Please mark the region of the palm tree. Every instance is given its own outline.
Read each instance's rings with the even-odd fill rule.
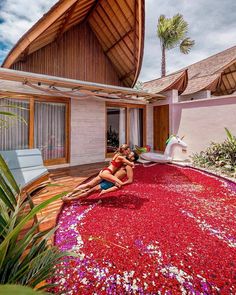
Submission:
[[[195,43],[195,41],[186,36],[188,32],[188,24],[183,18],[182,14],[177,14],[170,18],[166,18],[165,15],[161,15],[158,20],[157,30],[157,34],[160,40],[161,47],[162,53],[162,60],[161,73],[162,77],[166,75],[166,50],[169,50],[179,46],[180,51],[184,54],[188,54]]]

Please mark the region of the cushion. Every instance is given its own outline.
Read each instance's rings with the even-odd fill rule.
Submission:
[[[3,157],[6,162],[16,181],[20,188],[22,189],[26,186],[39,179],[44,175],[48,174],[48,170],[44,166],[42,157],[40,149],[26,149],[23,150],[0,151],[0,153]]]

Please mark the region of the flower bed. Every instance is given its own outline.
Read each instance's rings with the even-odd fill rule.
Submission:
[[[62,292],[69,294],[236,294],[236,228],[235,224],[236,212],[236,185],[230,184],[224,181],[189,168],[182,168],[170,165],[156,165],[149,167],[135,167],[135,182],[119,191],[105,195],[101,200],[95,195],[81,205],[75,202],[64,206],[58,220],[59,228],[55,237],[55,243],[62,250],[73,250],[80,256],[70,259],[57,267],[54,281],[60,285],[54,289],[54,293]]]

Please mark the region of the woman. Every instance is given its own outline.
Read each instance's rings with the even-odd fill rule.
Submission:
[[[130,147],[126,144],[124,144],[120,146],[113,158],[109,166],[107,167],[106,167],[100,171],[99,176],[102,179],[109,181],[113,183],[118,187],[122,186],[123,184],[121,180],[114,175],[115,174],[117,170],[121,168],[123,164],[129,165],[132,169],[134,167],[134,163],[128,160],[126,157],[130,152]]]
[[[115,191],[119,188],[113,184],[113,183],[106,180],[102,180],[102,182],[100,176],[97,176],[89,182],[85,184],[80,186],[84,189],[80,190],[74,191],[72,193],[65,198],[64,196],[63,201],[67,202],[68,201],[77,200],[87,198],[88,196],[92,194],[100,191],[100,192],[99,196],[109,192]],[[118,170],[115,175],[118,179],[122,180],[123,178],[127,177],[127,180],[121,184],[125,185],[129,184],[133,182],[133,169],[131,166],[127,165]],[[138,155],[136,153],[132,152],[127,156],[128,160],[132,162],[136,161],[138,159]],[[100,179],[100,183],[98,182]]]

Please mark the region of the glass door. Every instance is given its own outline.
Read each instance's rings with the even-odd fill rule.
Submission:
[[[107,140],[107,147],[106,152],[107,154],[111,154],[115,152],[120,145],[126,143],[126,108],[122,107],[107,107],[107,128],[106,132]]]
[[[29,148],[29,105],[30,105],[28,100],[20,99],[14,99],[12,98],[8,99],[4,98],[0,100],[0,110],[6,114],[9,113],[13,113],[17,116],[9,116],[2,114],[0,116],[0,150],[6,150],[25,149]]]
[[[139,108],[130,108],[129,111],[129,123],[130,127],[129,138],[129,144],[132,150],[133,149],[135,148],[135,145],[140,146],[144,145],[143,140],[143,109]]]
[[[48,164],[54,164],[54,162],[65,162],[66,154],[66,103],[56,103],[50,102],[36,101],[34,109],[34,146],[41,150],[44,161]]]

